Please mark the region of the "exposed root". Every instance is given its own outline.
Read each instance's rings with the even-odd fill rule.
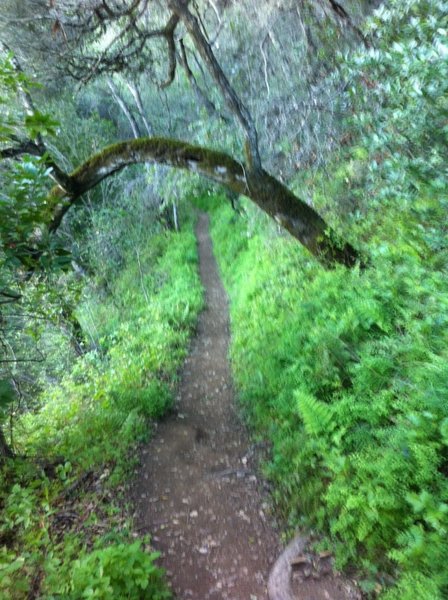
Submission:
[[[286,547],[275,563],[271,571],[268,582],[268,592],[269,600],[297,600],[292,590],[291,584],[292,568],[292,564],[295,558],[303,553],[307,542],[305,537],[298,534]]]

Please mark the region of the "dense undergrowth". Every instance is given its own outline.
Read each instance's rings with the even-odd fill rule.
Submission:
[[[16,425],[16,449],[27,453],[27,459],[2,468],[1,494],[2,520],[0,527],[0,598],[15,600],[30,598],[98,599],[137,598],[156,600],[171,597],[164,583],[162,570],[154,564],[157,554],[151,553],[147,538],[136,539],[124,506],[126,480],[137,463],[137,443],[147,439],[151,420],[163,415],[170,408],[177,371],[186,353],[189,339],[202,303],[202,293],[197,271],[196,243],[190,222],[180,233],[166,232],[155,234],[147,247],[141,249],[138,259],[131,252],[106,293],[94,289],[88,293],[80,308],[80,319],[89,330],[94,322],[96,350],[81,357],[61,381],[41,394],[41,409],[24,414]]]
[[[436,600],[448,597],[448,368],[447,189],[447,15],[445,2],[410,1],[394,2],[378,11],[368,26],[375,37],[375,48],[343,60],[353,102],[346,123],[345,144],[318,170],[301,170],[294,187],[361,249],[366,259],[366,268],[324,270],[291,239],[283,236],[254,209],[244,204],[240,215],[225,207],[213,210],[213,239],[231,301],[233,367],[243,406],[257,433],[272,440],[272,457],[265,470],[272,481],[277,508],[291,527],[307,527],[324,535],[324,543],[332,545],[338,565],[355,565],[360,569],[363,589],[391,600]]]
[[[327,272],[308,258],[292,240],[276,236],[269,223],[252,230],[248,222],[226,208],[214,212],[213,237],[231,301],[233,370],[244,410],[256,432],[272,440],[272,457],[265,471],[273,483],[275,505],[290,526],[305,526],[325,533],[340,565],[354,564],[362,568],[365,577],[364,588],[371,591],[394,581],[401,571],[399,590],[388,598],[413,599],[417,588],[419,598],[435,599],[445,597],[448,582],[446,529],[448,525],[447,435],[448,415],[446,396],[448,385],[446,322],[448,292],[445,274],[432,270],[417,256],[408,255],[395,262],[388,253],[363,273],[338,268]]]

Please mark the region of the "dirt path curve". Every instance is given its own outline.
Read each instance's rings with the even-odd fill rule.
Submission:
[[[167,569],[172,586],[179,599],[266,600],[266,587],[269,570],[278,555],[277,537],[266,516],[247,436],[234,408],[231,376],[228,360],[229,328],[227,299],[218,272],[208,231],[208,216],[201,214],[197,226],[201,277],[206,293],[206,308],[199,317],[198,332],[183,369],[175,413],[159,425],[153,439],[144,450],[138,481],[138,525],[152,533],[153,545],[163,553],[162,565]]]

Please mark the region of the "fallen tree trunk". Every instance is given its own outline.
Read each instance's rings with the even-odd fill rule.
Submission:
[[[53,189],[50,199],[54,208],[53,218],[49,226],[50,231],[56,231],[62,220],[64,215],[79,199],[82,195],[106,178],[132,164],[154,162],[184,169],[201,175],[224,186],[233,192],[246,196],[256,203],[261,209],[274,219],[309,250],[316,257],[327,266],[338,263],[350,267],[360,260],[359,252],[350,244],[340,240],[336,234],[315,210],[296,196],[283,184],[260,167],[249,167],[225,153],[189,144],[182,141],[164,138],[139,138],[106,147],[103,151],[91,157],[68,176],[67,184],[64,188],[59,185]]]

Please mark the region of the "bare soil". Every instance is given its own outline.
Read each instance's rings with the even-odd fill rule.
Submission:
[[[166,568],[175,596],[182,600],[266,600],[269,571],[280,552],[279,540],[263,494],[263,485],[256,470],[257,456],[234,406],[231,374],[227,357],[229,341],[228,303],[219,275],[208,231],[208,217],[202,214],[199,218],[196,232],[198,241],[201,276],[206,295],[206,307],[199,317],[198,330],[183,368],[174,412],[158,425],[152,440],[142,451],[142,457],[135,490],[138,528],[151,533],[153,546],[162,553],[161,564]],[[310,582],[301,578],[305,594],[300,593],[300,600],[332,599],[344,600],[354,596],[341,595],[340,582],[331,576],[318,595],[313,594],[312,573]]]

